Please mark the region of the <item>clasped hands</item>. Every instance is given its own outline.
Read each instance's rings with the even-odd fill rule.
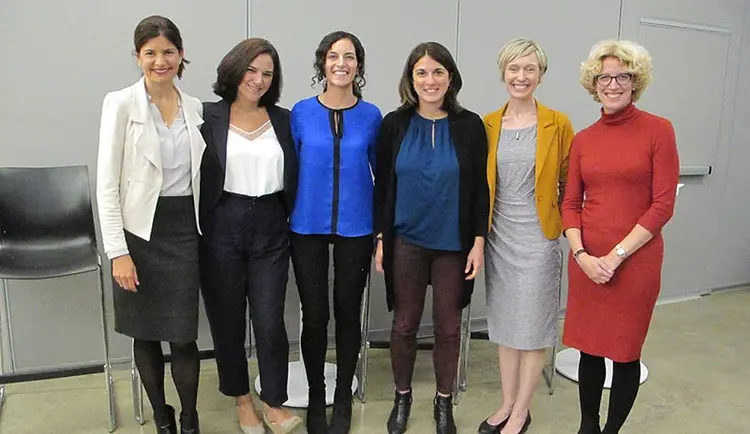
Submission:
[[[583,253],[578,256],[577,262],[586,275],[594,282],[598,284],[603,284],[608,283],[613,276],[615,271],[623,261],[622,257],[618,256],[614,250],[611,250],[606,256],[600,257],[596,257]]]

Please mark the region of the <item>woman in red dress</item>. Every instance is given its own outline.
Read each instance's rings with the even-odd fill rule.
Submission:
[[[571,249],[569,265],[569,293],[563,343],[582,352],[579,367],[579,392],[581,419],[579,434],[618,433],[633,406],[639,388],[641,351],[660,289],[664,245],[660,231],[673,215],[679,172],[679,163],[674,130],[670,121],[638,109],[634,105],[651,80],[651,57],[643,47],[628,41],[603,41],[594,46],[582,68],[581,81],[583,86],[602,107],[600,119],[576,135],[572,144],[565,198],[562,205],[563,228]],[[606,425],[600,431],[599,412],[605,376],[604,357],[614,361],[613,377]]]

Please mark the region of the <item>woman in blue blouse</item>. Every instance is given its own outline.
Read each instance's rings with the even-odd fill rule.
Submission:
[[[437,391],[433,402],[437,434],[455,434],[456,428],[452,413],[452,391],[457,369],[460,343],[459,333],[462,309],[470,303],[474,279],[482,266],[485,235],[488,229],[489,195],[486,175],[487,143],[483,122],[477,114],[461,107],[456,98],[462,86],[461,75],[449,51],[438,42],[426,42],[415,47],[407,60],[399,86],[402,105],[383,119],[377,142],[376,198],[375,202],[377,243],[375,259],[377,270],[385,272],[388,308],[395,312],[391,335],[391,359],[396,392],[393,409],[387,423],[388,434],[403,433],[406,429],[412,401],[411,383],[416,354],[416,338],[423,312],[427,285],[432,285],[435,340],[433,355]]]
[[[375,140],[382,117],[378,107],[362,99],[365,65],[365,51],[359,39],[350,33],[338,31],[325,36],[316,49],[313,81],[321,83],[324,90],[321,94],[298,102],[291,112],[292,131],[299,160],[299,177],[297,197],[291,219],[291,255],[303,313],[301,344],[309,387],[307,427],[309,433],[349,433],[352,408],[352,383],[361,342],[360,327],[360,308],[373,250],[373,173],[375,169]],[[326,428],[324,367],[327,344],[327,326],[329,318],[328,263],[329,245],[333,245],[334,277],[334,303],[337,373],[333,412],[330,427]]]

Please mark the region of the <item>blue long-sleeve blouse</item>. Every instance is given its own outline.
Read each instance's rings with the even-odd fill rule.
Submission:
[[[291,231],[300,234],[338,235],[348,237],[365,236],[373,233],[373,190],[376,152],[375,143],[382,117],[381,111],[376,106],[361,99],[352,107],[336,110],[326,107],[314,96],[297,102],[291,110],[291,127],[299,162],[299,179],[295,205],[290,218]]]

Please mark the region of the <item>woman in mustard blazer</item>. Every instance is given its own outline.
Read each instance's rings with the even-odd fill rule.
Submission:
[[[485,252],[489,339],[498,344],[503,397],[502,406],[479,426],[479,433],[514,434],[525,432],[531,423],[529,405],[544,365],[545,349],[553,346],[556,340],[562,255],[558,242],[562,227],[559,207],[566,176],[569,150],[574,133],[571,123],[566,116],[537,102],[533,95],[547,68],[547,59],[543,50],[533,41],[515,38],[500,51],[498,62],[502,79],[509,94],[509,100],[501,109],[486,116],[484,120],[488,139],[488,160],[487,171],[490,194],[490,223]]]

